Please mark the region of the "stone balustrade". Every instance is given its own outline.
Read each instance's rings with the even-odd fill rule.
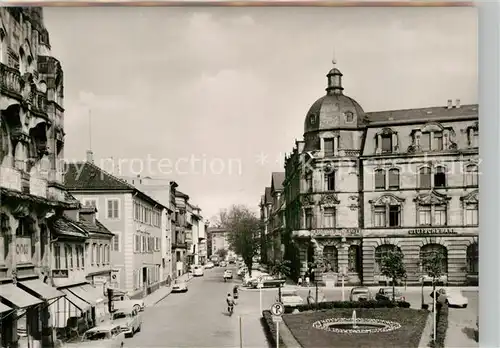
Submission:
[[[4,167],[0,167],[0,187],[1,187],[13,190],[21,191],[21,185],[22,187],[21,180],[21,172],[18,170],[14,168]]]
[[[21,76],[19,70],[0,63],[0,90],[4,93],[13,97],[21,99]]]

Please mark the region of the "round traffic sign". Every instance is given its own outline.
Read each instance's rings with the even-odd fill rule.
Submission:
[[[271,308],[271,313],[275,316],[280,316],[284,314],[284,307],[282,303],[278,302],[276,303],[274,303]]]

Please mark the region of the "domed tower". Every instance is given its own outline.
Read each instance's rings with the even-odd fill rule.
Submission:
[[[304,126],[305,151],[326,150],[325,155],[333,155],[327,152],[334,152],[339,155],[338,149],[355,150],[359,151],[360,141],[360,137],[367,121],[363,108],[353,99],[343,94],[342,78],[343,74],[335,66],[327,74],[327,82],[326,95],[314,102],[307,113]],[[332,138],[335,143],[332,150],[329,142]],[[328,140],[324,145],[324,139]]]
[[[366,114],[358,102],[344,94],[342,83],[342,73],[335,67],[328,72],[326,94],[314,102],[307,113],[304,126],[304,140],[298,150],[302,162],[308,165],[301,166],[300,189],[301,200],[300,215],[300,231],[295,233],[301,252],[301,273],[306,272],[311,262],[317,265],[318,270],[315,274],[315,279],[320,282],[327,281],[336,274],[343,273],[349,276],[349,283],[356,284],[360,282],[361,234],[360,217],[362,213],[360,190],[362,183],[359,163],[362,141],[367,124]]]

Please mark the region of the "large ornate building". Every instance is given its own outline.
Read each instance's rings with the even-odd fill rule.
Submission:
[[[281,239],[285,245],[284,258],[293,261],[296,278],[318,266],[315,276],[318,281],[336,280],[340,274],[345,274],[349,283],[375,284],[386,279],[380,274],[380,264],[384,253],[395,248],[402,251],[407,270],[407,283],[416,283],[426,279],[423,259],[435,251],[440,251],[445,257],[443,263],[444,281],[453,284],[477,282],[478,266],[478,105],[461,105],[459,99],[442,106],[416,109],[365,112],[358,102],[344,94],[341,72],[334,67],[327,75],[326,95],[314,102],[306,115],[303,141],[297,141],[291,154],[286,157],[284,187],[286,218],[286,230]]]
[[[79,208],[79,203],[66,196],[63,185],[64,119],[63,97],[63,72],[60,62],[52,56],[48,32],[44,25],[42,7],[21,8],[11,7],[0,7],[0,196],[0,290],[1,346],[17,346],[20,342],[19,332],[26,330],[25,339],[41,342],[42,346],[48,346],[51,335],[49,313],[49,306],[64,294],[52,287],[51,277],[50,236],[48,225],[49,218],[61,216],[64,209]]]

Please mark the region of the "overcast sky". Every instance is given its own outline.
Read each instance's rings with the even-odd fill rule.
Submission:
[[[53,54],[62,62],[65,81],[65,155],[68,160],[83,160],[90,145],[88,114],[91,109],[91,142],[95,160],[111,171],[111,161],[104,164],[102,160],[113,156],[116,174],[121,167],[122,175],[135,175],[144,167],[143,176],[176,180],[180,190],[190,195],[193,203],[199,205],[207,218],[231,204],[240,203],[256,208],[265,186],[270,186],[271,171],[283,171],[283,155],[291,151],[295,140],[302,138],[305,115],[312,103],[325,94],[326,76],[334,55],[344,76],[344,93],[357,100],[366,111],[446,105],[447,99],[461,99],[462,103],[477,103],[477,27],[476,10],[471,8],[119,8],[45,8],[45,22],[50,34]],[[268,155],[264,164],[261,154]]]

